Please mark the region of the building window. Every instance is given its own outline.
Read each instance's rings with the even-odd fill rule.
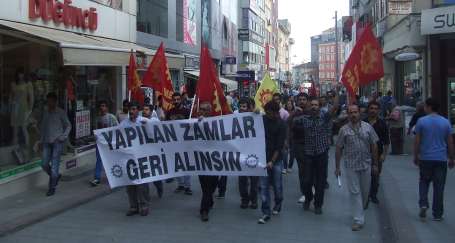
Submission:
[[[176,40],[182,42],[183,42],[184,38],[183,40],[184,25],[183,27],[184,21],[183,17],[184,15],[183,4],[183,0],[176,0]]]
[[[138,8],[137,15],[137,30],[141,32],[147,33],[163,37],[168,37],[168,0],[146,0],[148,1],[141,0],[137,0],[137,7]]]

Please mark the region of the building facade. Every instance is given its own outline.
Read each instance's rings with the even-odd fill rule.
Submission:
[[[278,33],[278,37],[277,60],[277,74],[278,72],[277,78],[282,84],[286,84],[286,86],[291,86],[291,81],[290,56],[291,46],[293,43],[291,38],[290,40],[291,28],[290,22],[286,19],[278,20],[278,27],[279,25]]]

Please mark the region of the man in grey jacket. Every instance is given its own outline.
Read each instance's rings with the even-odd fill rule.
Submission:
[[[40,125],[42,152],[43,150],[42,159],[42,168],[49,176],[49,187],[46,196],[51,196],[55,194],[56,187],[61,176],[59,173],[60,158],[66,140],[71,130],[71,124],[64,110],[63,110],[57,106],[57,96],[54,92],[47,95],[47,108],[43,112]]]

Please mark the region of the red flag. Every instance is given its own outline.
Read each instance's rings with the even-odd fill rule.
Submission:
[[[161,43],[152,60],[144,76],[143,83],[146,86],[152,87],[156,91],[158,96],[162,96],[163,108],[165,111],[169,111],[172,107],[172,96],[174,92],[169,70],[165,54],[164,44]]]
[[[312,79],[311,83],[311,87],[310,87],[308,92],[310,97],[317,97],[317,94],[315,82]]]
[[[134,55],[131,51],[130,57],[128,71],[128,89],[131,94],[131,100],[134,100],[138,102],[142,105],[143,105],[144,101],[144,93],[141,88],[142,84],[142,83],[139,76],[137,72],[137,68]]]
[[[346,63],[342,74],[341,81],[352,96],[356,94],[359,86],[367,85],[370,82],[381,79],[384,75],[382,49],[378,41],[372,31],[371,26],[367,26],[358,40],[351,53],[350,57]]]
[[[217,74],[216,69],[209,51],[207,47],[203,46],[201,50],[200,65],[200,74],[196,89],[196,110],[198,110],[198,105],[203,102],[209,102],[212,106],[212,116],[226,115],[232,113],[232,111],[227,101],[222,87]]]

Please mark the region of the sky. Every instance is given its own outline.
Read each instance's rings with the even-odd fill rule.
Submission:
[[[291,66],[310,61],[311,53],[311,44],[310,37],[316,35],[329,28],[334,27],[335,23],[334,17],[335,15],[335,11],[338,11],[338,18],[349,15],[349,0],[278,0],[278,11],[279,19],[289,19],[291,26],[291,33],[290,37],[295,39],[295,43],[291,49]]]

